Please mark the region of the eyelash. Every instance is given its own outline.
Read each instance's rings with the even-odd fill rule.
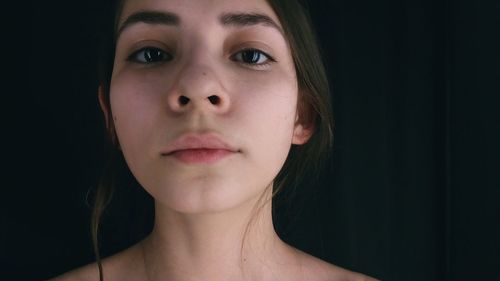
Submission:
[[[242,60],[243,58],[243,54],[246,52],[255,52],[253,58],[251,59],[255,59],[255,53],[264,56],[267,60],[263,63],[258,63],[258,64],[241,61],[242,64],[248,65],[252,67],[264,67],[269,65],[272,63],[276,62],[276,60],[268,54],[258,49],[252,48],[246,48],[248,49],[243,49],[239,51],[231,56],[231,60],[238,61],[235,57],[241,55]],[[258,61],[260,60],[259,58]]]
[[[127,61],[143,64],[157,64],[166,61],[170,61],[174,57],[167,52],[155,47],[145,47],[131,54],[127,59]],[[150,51],[156,52],[156,56],[161,56],[162,58],[158,61],[148,62],[145,58],[146,52],[144,51]],[[138,59],[137,56],[143,52],[145,52],[142,58],[146,60],[145,62]],[[151,58],[151,53],[149,57]]]
[[[234,61],[239,62],[246,65],[250,67],[265,67],[277,61],[275,59],[266,53],[258,49],[254,48],[247,48],[239,51],[231,56],[230,59]],[[127,59],[127,61],[147,65],[160,64],[164,62],[167,62],[173,59],[173,56],[167,52],[155,47],[145,47],[130,55]],[[253,60],[257,59],[258,62],[261,59],[261,55],[265,57],[266,61],[262,63],[254,63],[237,60],[239,59],[235,58],[240,56],[241,60],[246,59],[243,57],[245,52],[254,52],[254,55],[250,57]],[[155,61],[147,61],[148,59],[145,59],[146,51],[149,51],[149,60],[154,56],[161,59]],[[137,58],[143,51],[142,59],[146,60],[146,61],[142,61]],[[156,52],[152,54],[151,52]]]

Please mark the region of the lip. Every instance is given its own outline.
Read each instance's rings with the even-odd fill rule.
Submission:
[[[215,134],[210,133],[206,134],[195,134],[191,133],[183,135],[172,142],[161,153],[162,156],[171,157],[175,158],[180,161],[188,164],[203,163],[213,163],[232,154],[239,152],[240,151]]]

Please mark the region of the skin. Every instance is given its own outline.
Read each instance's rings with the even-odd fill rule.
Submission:
[[[118,39],[110,92],[111,109],[106,107],[101,87],[98,94],[104,114],[111,110],[119,142],[129,168],[140,183],[155,199],[155,224],[152,233],[139,243],[103,261],[106,280],[220,280],[375,280],[366,276],[345,270],[315,258],[284,243],[274,231],[271,213],[271,189],[273,180],[283,165],[292,144],[299,145],[306,143],[313,132],[311,124],[301,124],[297,108],[299,91],[290,49],[280,30],[279,20],[265,0],[248,1],[242,0],[193,1],[177,0],[128,0],[125,5],[120,22],[135,12],[143,10],[167,11],[178,15],[181,23],[176,26],[134,24],[125,29]],[[185,133],[214,133],[237,149],[235,153],[212,164],[187,164],[161,154],[165,148],[177,138]],[[264,13],[277,23],[278,28],[260,24],[249,26],[222,26],[218,17],[225,12]],[[167,51],[172,54],[172,60],[148,65],[126,60],[146,45]],[[60,276],[53,280],[98,280],[97,265],[91,264]],[[259,49],[272,57],[260,56],[259,65],[244,63],[238,54],[245,48]],[[217,96],[217,103],[212,103],[209,97]],[[181,102],[181,98],[190,100],[186,105]]]

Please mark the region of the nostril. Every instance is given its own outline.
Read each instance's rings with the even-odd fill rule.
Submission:
[[[180,96],[179,98],[179,102],[181,105],[185,105],[189,102],[189,98],[188,98],[184,96]]]
[[[220,103],[220,98],[218,96],[214,95],[213,95],[209,97],[208,96],[209,101],[213,104],[216,105]]]

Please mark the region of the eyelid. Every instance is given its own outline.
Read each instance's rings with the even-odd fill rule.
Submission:
[[[241,61],[236,61],[238,62],[252,67],[265,66],[273,62],[277,62],[276,61],[272,56],[265,52],[259,49],[255,48],[244,48],[231,55],[231,60],[236,60],[234,59],[235,57],[243,52],[248,51],[254,51],[259,53],[263,55],[267,58],[267,61],[263,63],[249,63]]]
[[[136,43],[129,49],[132,51],[128,51],[126,56],[126,60],[130,62],[141,63],[143,62],[138,62],[132,58],[135,56],[140,52],[145,50],[150,49],[158,50],[168,55],[173,56],[174,52],[173,50],[162,42],[155,40],[144,40]],[[145,64],[154,64],[152,63],[142,63]]]
[[[264,43],[260,41],[245,41],[245,42],[238,44],[234,45],[233,47],[229,49],[229,53],[233,54],[243,50],[256,50],[261,52],[265,54],[270,57],[274,57],[272,49]]]
[[[264,40],[258,39],[253,36],[249,38],[245,36],[246,37],[237,37],[227,42],[228,45],[226,50],[229,54],[229,58],[234,61],[233,58],[238,54],[245,51],[249,51],[253,50],[258,52],[265,56],[268,60],[264,63],[260,64],[256,64],[240,62],[243,66],[253,68],[261,68],[268,67],[272,64],[279,61],[278,60],[275,53],[276,50],[270,46],[268,40]]]
[[[146,46],[133,52],[129,55],[127,57],[127,61],[128,61],[145,64],[150,64],[155,63],[157,62],[145,62],[137,61],[135,58],[138,54],[144,51],[149,50],[155,50],[160,51],[166,54],[170,55],[169,53],[159,48],[155,47]]]
[[[264,43],[260,41],[255,41],[245,41],[239,44],[235,44],[230,48],[230,52],[229,59],[234,62],[238,63],[242,67],[247,68],[255,70],[268,70],[274,63],[278,62],[275,57],[271,48]],[[266,61],[262,63],[257,63],[259,64],[244,62],[239,59],[235,59],[235,57],[246,51],[255,51],[266,57]]]

